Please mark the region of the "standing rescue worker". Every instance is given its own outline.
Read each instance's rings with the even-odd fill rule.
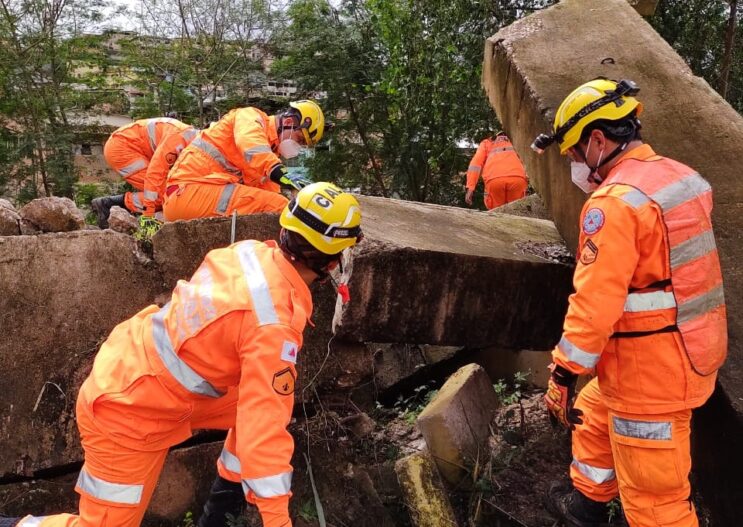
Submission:
[[[571,160],[572,181],[591,197],[584,204],[580,221],[579,256],[574,277],[575,292],[570,298],[562,338],[553,352],[552,372],[545,401],[552,417],[573,430],[571,486],[552,485],[548,498],[549,506],[570,526],[599,526],[608,525],[608,502],[620,494],[627,520],[632,527],[691,527],[699,524],[690,496],[690,422],[692,409],[703,405],[715,388],[716,373],[727,354],[726,311],[720,266],[711,223],[712,188],[695,170],[658,154],[641,141],[639,116],[643,105],[634,97],[639,90],[633,82],[596,79],[581,86],[568,95],[557,110],[552,136],[540,135],[532,147],[539,152],[554,141]],[[577,376],[597,371],[597,376],[584,387],[573,404]]]
[[[172,220],[231,215],[233,211],[243,214],[263,212],[280,212],[288,201],[279,193],[280,187],[298,190],[311,182],[298,173],[290,174],[282,160],[290,160],[300,155],[302,147],[312,147],[322,139],[325,127],[325,118],[319,106],[313,101],[304,100],[290,103],[289,108],[275,116],[269,116],[257,108],[248,107],[232,110],[219,121],[201,132],[184,151],[168,175],[164,208],[165,219]]]
[[[482,141],[470,163],[467,173],[465,203],[472,206],[474,190],[481,175],[485,186],[484,203],[489,210],[524,197],[528,186],[528,179],[524,167],[507,135],[500,131],[493,139],[487,138]]]
[[[139,527],[170,447],[187,439],[195,428],[230,429],[217,465],[218,475],[198,527],[226,526],[226,514],[240,515],[246,501],[257,505],[265,527],[291,527],[288,506],[291,493],[293,440],[286,428],[292,416],[298,352],[302,346],[302,333],[313,309],[309,284],[325,277],[340,261],[342,251],[361,240],[361,210],[356,198],[329,183],[316,183],[304,188],[282,211],[280,242],[243,241],[210,252],[189,281],[179,281],[169,301],[162,309],[153,304],[116,327],[98,352],[91,372],[79,391],[76,412],[85,459],[75,490],[80,494],[79,515],[61,514],[46,517],[0,518],[0,527]]]
[[[154,217],[155,211],[160,210],[164,191],[165,177],[180,153],[196,135],[196,129],[173,118],[165,117],[139,120],[118,129],[110,136],[104,147],[104,156],[108,164],[137,191],[120,195],[97,198],[90,203],[97,215],[99,228],[107,228],[110,209],[114,206],[120,206],[135,214],[143,214],[149,217]]]

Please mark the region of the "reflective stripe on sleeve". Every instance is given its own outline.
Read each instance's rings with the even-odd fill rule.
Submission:
[[[693,299],[688,300],[679,306],[677,317],[677,323],[680,324],[694,319],[703,314],[724,304],[725,303],[723,286],[721,285]]]
[[[615,479],[616,475],[614,469],[601,468],[592,466],[581,462],[574,458],[571,464],[582,474],[598,485]]]
[[[624,308],[624,312],[638,312],[651,311],[663,309],[668,309],[676,307],[676,301],[672,292],[657,291],[645,293],[630,293],[627,297]]]
[[[259,325],[275,324],[279,322],[270,292],[268,284],[254,249],[255,242],[249,241],[237,245],[237,252],[249,290],[251,294],[253,306]]]
[[[586,368],[593,368],[599,360],[599,354],[590,353],[583,350],[574,344],[570,342],[567,338],[563,336],[558,344],[558,347],[567,358],[569,361],[574,362]]]
[[[716,245],[714,235],[711,229],[706,231],[683,242],[677,245],[670,250],[670,256],[671,268],[674,269],[680,266],[697,259],[716,250]]]
[[[144,190],[144,199],[148,200],[153,201],[157,200],[159,197],[159,193],[155,191],[149,190]]]
[[[649,202],[650,198],[640,191],[635,189],[621,196],[622,200],[631,206],[636,209],[642,205]]]
[[[251,162],[254,155],[260,153],[268,153],[272,152],[271,147],[267,145],[257,145],[259,146],[252,147],[246,150],[243,154],[246,162]]]
[[[627,419],[612,415],[614,432],[620,435],[633,438],[657,440],[671,440],[672,436],[672,426],[671,422],[655,422],[639,421]]]
[[[84,465],[80,472],[77,485],[81,490],[93,497],[110,502],[131,505],[136,505],[140,503],[143,492],[143,485],[139,484],[128,484],[112,483],[96,477],[87,472]]]
[[[220,397],[224,394],[215,389],[212,385],[192,369],[176,355],[170,338],[166,329],[164,319],[166,314],[170,308],[170,303],[168,303],[156,313],[152,317],[152,324],[153,338],[158,355],[171,375],[188,391],[195,394],[216,398]]]
[[[250,489],[257,497],[264,498],[269,498],[286,495],[291,491],[292,471],[276,475],[254,479],[242,479],[242,485],[243,489],[246,494]]]
[[[664,213],[688,200],[712,190],[709,183],[696,173],[694,173],[674,183],[664,187],[650,196],[656,202],[660,205]]]
[[[21,520],[17,527],[36,527],[41,526],[43,521],[47,518],[47,516],[37,517],[33,516],[29,516]]]
[[[122,168],[117,172],[123,177],[127,177],[147,167],[147,162],[142,159],[137,159],[137,160]]]
[[[150,120],[147,125],[148,136],[151,148],[153,152],[157,149],[156,136],[156,130],[157,120]]]
[[[238,458],[230,452],[224,447],[219,458],[223,465],[226,469],[239,475],[241,472],[241,464]]]
[[[187,141],[191,141],[198,133],[200,131],[194,128],[189,128],[191,129],[188,129],[182,133],[182,137]]]
[[[216,207],[215,212],[219,214],[225,214],[228,208],[229,202],[236,189],[236,184],[226,184],[221,194]]]
[[[482,171],[482,167],[475,165],[469,165],[468,170],[468,172],[475,172],[479,173]]]

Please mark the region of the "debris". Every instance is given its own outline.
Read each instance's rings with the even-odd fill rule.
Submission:
[[[27,227],[35,228],[42,232],[64,232],[83,229],[85,225],[84,215],[68,197],[54,197],[36,198],[20,209],[19,213],[22,219],[28,223]]]
[[[20,223],[21,217],[13,206],[8,200],[0,199],[0,236],[20,235]]]
[[[132,234],[138,230],[139,224],[136,218],[125,209],[118,206],[113,206],[110,210],[108,221],[109,228],[117,232],[120,232],[126,234]]]
[[[445,489],[438,472],[428,453],[413,454],[400,460],[396,463],[395,468],[412,521],[413,525],[417,527],[456,527],[457,523]]]

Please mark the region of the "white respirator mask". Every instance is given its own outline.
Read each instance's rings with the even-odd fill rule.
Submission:
[[[598,176],[597,170],[601,163],[603,155],[602,151],[599,157],[597,168],[592,168],[584,162],[571,161],[571,179],[573,183],[585,193],[587,194],[591,193],[597,189],[601,182]],[[586,151],[585,158],[587,159],[588,153],[590,152],[591,140],[590,140]]]

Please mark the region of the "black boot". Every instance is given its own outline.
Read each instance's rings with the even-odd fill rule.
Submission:
[[[14,527],[17,525],[21,518],[15,517],[17,518],[12,518],[1,516],[0,517],[0,527]]]
[[[246,499],[240,483],[233,483],[219,476],[217,476],[211,488],[209,498],[204,506],[203,515],[198,519],[197,527],[225,527],[227,524],[227,513],[235,518],[239,517],[243,512],[246,506]]]
[[[546,507],[569,527],[627,527],[621,507],[614,514],[610,514],[610,507],[608,503],[595,501],[585,496],[570,484],[554,482],[550,487],[546,500]]]
[[[96,198],[91,201],[91,209],[97,214],[98,220],[98,226],[102,229],[108,228],[108,220],[110,209],[114,206],[125,208],[125,204],[124,195],[118,195],[114,196],[109,196]]]

